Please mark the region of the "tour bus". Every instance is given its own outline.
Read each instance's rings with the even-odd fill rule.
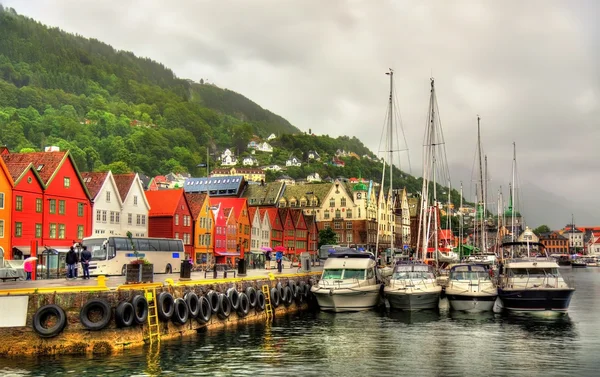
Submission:
[[[143,258],[154,265],[154,273],[158,272],[171,273],[180,271],[181,262],[185,259],[184,246],[182,240],[178,239],[161,238],[133,237],[131,240],[124,236],[110,236],[108,237],[92,237],[84,238],[82,244],[92,253],[92,257],[89,267],[90,275],[125,275],[126,265],[136,259],[135,252],[132,246],[132,241],[138,253],[138,257]]]

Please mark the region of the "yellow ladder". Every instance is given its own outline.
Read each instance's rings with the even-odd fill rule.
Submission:
[[[265,313],[267,321],[272,321],[273,317],[273,309],[271,304],[270,293],[270,289],[269,285],[263,285],[262,287],[262,291],[265,297]]]
[[[148,324],[148,334],[147,338],[151,344],[156,341],[156,342],[160,342],[160,328],[158,316],[156,288],[150,289],[145,289],[145,297],[148,303],[148,314],[147,318]]]

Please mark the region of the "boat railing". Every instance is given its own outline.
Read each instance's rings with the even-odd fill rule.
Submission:
[[[373,284],[368,280],[360,280],[356,278],[352,278],[348,279],[324,279],[319,281],[319,285],[324,288],[326,287],[330,288],[331,287],[339,289],[342,288],[348,288],[348,286],[353,288],[357,288]]]
[[[461,287],[455,287],[455,283],[458,286],[459,284],[462,285],[468,284],[469,289],[465,289],[465,291],[479,292],[487,290],[489,288],[494,286],[493,280],[486,278],[478,278],[476,279],[454,280],[450,278],[449,283],[450,288],[456,289],[463,288]]]
[[[548,289],[567,288],[574,288],[574,284],[570,280],[558,275],[534,276],[528,275],[516,275],[514,276],[508,276],[504,277],[503,286],[510,288],[535,289],[544,288]]]
[[[391,286],[394,287],[398,286],[403,287],[409,287],[411,288],[417,286],[424,286],[425,288],[429,288],[433,287],[437,285],[437,283],[436,279],[428,279],[422,278],[418,279],[414,279],[408,278],[410,279],[402,279],[402,283],[397,283],[397,280],[390,280],[392,281]]]

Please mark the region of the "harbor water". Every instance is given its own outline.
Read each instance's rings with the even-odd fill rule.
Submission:
[[[232,327],[175,341],[163,341],[159,347],[129,350],[114,356],[66,356],[10,359],[0,358],[0,376],[48,376],[63,375],[86,376],[137,376],[180,375],[203,376],[370,376],[596,376],[600,375],[600,268],[591,267],[583,269],[561,269],[562,273],[576,284],[577,290],[572,300],[568,315],[556,318],[498,315],[492,313],[476,314],[463,314],[449,311],[444,300],[440,312],[417,312],[413,313],[378,311],[333,314],[321,312],[304,312],[277,318],[271,326],[260,323]]]

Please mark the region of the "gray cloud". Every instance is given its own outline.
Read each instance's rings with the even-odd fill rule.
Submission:
[[[512,141],[517,142],[519,174],[523,182],[534,182],[540,192],[546,190],[562,201],[563,211],[552,218],[532,214],[534,224],[561,226],[571,217],[566,208],[582,212],[581,222],[598,223],[596,186],[600,183],[600,173],[594,168],[600,154],[596,145],[600,139],[600,31],[596,21],[600,6],[595,0],[481,1],[296,1],[179,1],[171,3],[156,1],[1,0],[5,5],[45,23],[160,61],[175,71],[178,76],[197,80],[204,78],[245,95],[303,129],[323,134],[355,136],[377,152],[386,109],[388,82],[384,74],[389,66],[395,69],[397,97],[415,176],[419,174],[431,74],[435,77],[446,146],[454,187],[461,181],[469,185],[476,140],[476,114],[481,114],[484,148],[489,160],[490,192],[502,183],[506,195],[511,175]]]

